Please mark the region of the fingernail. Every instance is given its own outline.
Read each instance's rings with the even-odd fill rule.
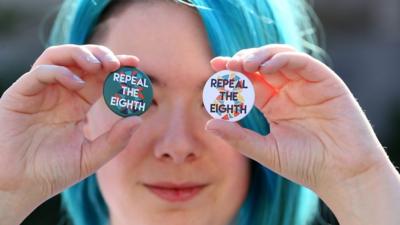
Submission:
[[[86,82],[83,80],[78,76],[73,74],[72,77],[73,80],[79,83],[83,84]]]
[[[119,62],[117,58],[113,55],[112,54],[108,54],[104,56],[105,60],[112,62]]]
[[[86,58],[87,61],[94,64],[101,64],[101,62],[95,57],[91,55],[88,55]]]

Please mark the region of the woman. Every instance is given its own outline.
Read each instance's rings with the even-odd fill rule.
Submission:
[[[400,219],[391,209],[398,207],[400,179],[351,93],[336,74],[319,61],[303,53],[314,39],[310,36],[302,37],[301,33],[310,23],[303,4],[286,1],[193,1],[195,8],[189,7],[187,2],[153,1],[66,1],[55,24],[51,39],[52,45],[37,60],[30,71],[24,75],[5,92],[0,101],[0,120],[4,128],[1,132],[0,219],[6,224],[17,224],[43,201],[95,172],[97,176],[92,176],[64,192],[63,197],[69,214],[76,225],[101,224],[308,224],[318,217],[317,206],[318,198],[304,187],[310,188],[331,208],[341,224],[398,224]],[[240,71],[252,78],[256,88],[256,105],[258,110],[240,124],[253,130],[243,128],[236,124],[210,119],[201,103],[201,88],[211,73],[224,69]],[[122,119],[108,110],[101,95],[103,82],[106,75],[121,66],[136,66],[151,76],[154,87],[154,101],[150,109],[140,117]],[[270,122],[271,132],[266,136],[268,129],[264,116]],[[294,46],[280,45],[271,43],[286,43]],[[17,209],[10,214],[8,208]]]

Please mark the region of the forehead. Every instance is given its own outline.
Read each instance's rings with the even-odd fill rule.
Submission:
[[[106,32],[102,34],[100,44],[103,44],[113,50],[115,54],[126,54],[138,56],[141,60],[139,68],[143,70],[159,81],[169,85],[173,85],[168,80],[173,80],[187,83],[187,85],[203,83],[212,73],[209,61],[212,57],[206,34],[201,20],[195,9],[170,1],[152,1],[148,2],[141,2],[125,5],[123,9],[119,9],[115,10],[113,15],[105,22]]]

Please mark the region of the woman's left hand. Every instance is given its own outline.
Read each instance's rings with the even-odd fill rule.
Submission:
[[[288,45],[268,45],[263,47],[243,50],[232,57],[216,57],[210,62],[215,71],[227,69],[242,72],[252,79],[256,90],[256,105],[264,114],[270,124],[270,134],[262,136],[250,130],[242,128],[237,124],[219,120],[211,120],[206,124],[206,129],[216,134],[233,145],[240,152],[285,177],[312,189],[325,200],[329,201],[336,194],[358,184],[366,185],[373,171],[382,171],[381,168],[393,168],[384,150],[373,131],[365,115],[354,97],[347,87],[335,72],[319,61],[304,53],[298,52]]]

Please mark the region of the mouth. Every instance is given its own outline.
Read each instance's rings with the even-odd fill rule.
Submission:
[[[158,197],[169,202],[183,202],[188,201],[198,195],[207,185],[205,184],[191,183],[187,183],[179,184],[167,182],[159,182],[161,183],[145,184],[144,185],[147,189]]]

